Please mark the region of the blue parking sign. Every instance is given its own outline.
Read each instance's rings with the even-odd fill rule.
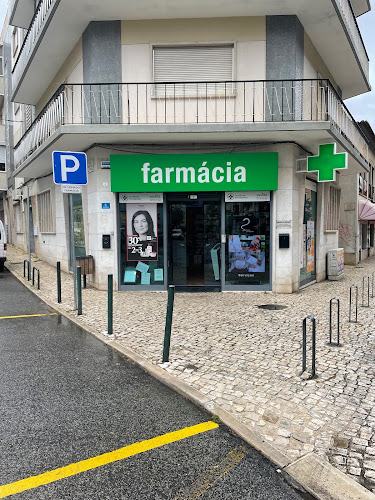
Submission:
[[[83,185],[87,184],[87,158],[85,153],[79,152],[63,152],[55,151],[52,153],[53,169],[53,178],[55,184],[60,184]]]

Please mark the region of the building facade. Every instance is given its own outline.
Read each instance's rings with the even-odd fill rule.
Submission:
[[[179,8],[175,2],[151,2],[143,0],[131,6],[116,1],[90,2],[90,9],[73,0],[41,0],[34,11],[31,1],[14,0],[10,13],[12,75],[8,94],[12,102],[13,143],[6,204],[12,243],[31,251],[54,266],[60,260],[64,270],[74,269],[74,256],[93,255],[95,266],[88,280],[94,287],[106,288],[108,274],[113,274],[118,290],[165,290],[170,283],[182,290],[269,290],[288,294],[306,285],[326,278],[326,252],[339,247],[339,223],[343,181],[370,172],[368,139],[344,105],[343,99],[369,91],[368,59],[355,18],[371,9],[367,0],[334,0],[270,2],[232,2],[229,8],[211,0],[202,5],[194,0]],[[54,182],[52,152],[86,152],[88,181],[79,192],[70,193]],[[74,171],[74,161],[67,159],[64,167]]]

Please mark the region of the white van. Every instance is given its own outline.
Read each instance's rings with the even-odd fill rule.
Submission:
[[[6,257],[7,243],[5,230],[2,222],[0,219],[0,272],[2,272],[4,268],[4,262],[6,261]]]

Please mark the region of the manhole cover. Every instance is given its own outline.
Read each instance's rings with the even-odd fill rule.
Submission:
[[[282,310],[286,308],[287,308],[287,306],[276,304],[267,304],[263,305],[258,305],[257,307],[261,309],[270,310]]]

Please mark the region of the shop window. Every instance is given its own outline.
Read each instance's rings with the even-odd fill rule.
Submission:
[[[127,286],[164,286],[164,256],[163,233],[163,204],[159,203],[120,203],[119,207],[120,211],[121,249],[120,284]]]
[[[233,77],[233,64],[234,44],[226,45],[205,45],[161,47],[153,47],[153,70],[155,83],[180,82],[206,82],[200,83],[160,85],[155,85],[155,95],[162,97],[165,95],[191,96],[192,95],[211,95],[231,90],[226,84],[208,83],[211,82],[224,82],[232,81]]]
[[[325,225],[325,231],[337,231],[339,228],[339,220],[340,200],[340,196],[341,190],[334,187],[329,187],[329,190],[326,202]]]
[[[53,212],[51,200],[51,194],[50,190],[45,192],[38,195],[38,214],[39,228],[40,232],[45,233],[51,233],[55,232],[55,221],[53,216]]]
[[[266,285],[270,283],[270,202],[230,202],[225,204],[226,225],[227,243],[226,247],[225,280],[226,285]]]
[[[5,163],[0,163],[0,172],[5,172],[6,170]]]
[[[370,247],[374,248],[374,224],[371,224],[370,227]]]
[[[363,223],[362,226],[362,249],[367,249],[368,247],[368,232],[367,223]]]

